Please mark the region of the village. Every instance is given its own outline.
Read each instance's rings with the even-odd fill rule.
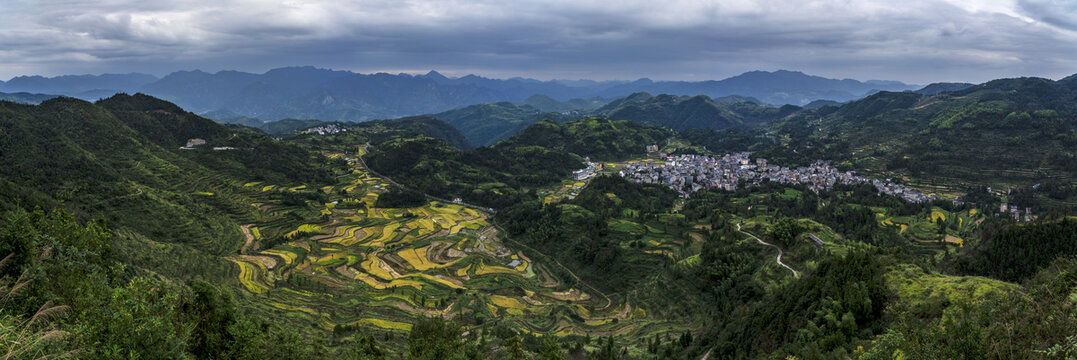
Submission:
[[[936,195],[926,195],[901,184],[858,176],[853,171],[841,172],[834,168],[826,161],[817,161],[809,166],[791,169],[768,163],[766,159],[756,158],[753,163],[750,157],[751,152],[740,152],[716,158],[710,156],[692,155],[666,156],[664,162],[639,162],[626,164],[617,174],[634,182],[666,185],[678,191],[682,197],[688,197],[692,192],[707,188],[720,188],[732,192],[742,183],[749,187],[767,181],[789,184],[804,184],[814,191],[829,190],[836,184],[872,184],[879,192],[899,197],[910,202],[923,202],[937,199]]]

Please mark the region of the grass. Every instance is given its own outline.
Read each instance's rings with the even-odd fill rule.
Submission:
[[[896,294],[904,300],[915,304],[932,297],[939,296],[952,300],[969,300],[978,302],[990,296],[999,295],[1018,291],[1020,287],[1014,284],[979,276],[953,276],[930,273],[926,273],[919,267],[909,264],[900,264],[894,266],[885,276],[890,287],[895,290]]]

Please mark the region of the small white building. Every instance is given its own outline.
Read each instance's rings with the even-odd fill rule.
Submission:
[[[193,138],[188,140],[186,146],[184,147],[191,148],[198,146],[201,146],[206,144],[206,140],[199,138]]]

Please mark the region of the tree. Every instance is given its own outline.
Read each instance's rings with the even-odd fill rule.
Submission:
[[[783,247],[787,248],[792,247],[795,243],[795,239],[803,230],[798,221],[793,218],[783,217],[776,222],[773,227],[772,235],[777,243]]]

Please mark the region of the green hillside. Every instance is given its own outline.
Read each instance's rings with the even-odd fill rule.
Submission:
[[[796,106],[768,107],[760,105],[749,98],[733,97],[714,99],[701,95],[692,97],[667,95],[652,96],[646,93],[637,93],[614,101],[599,109],[594,113],[607,118],[617,120],[627,120],[646,125],[668,127],[678,131],[689,129],[713,129],[718,130],[736,127],[749,127],[783,118],[800,109]]]
[[[575,120],[577,117],[556,112],[542,111],[530,106],[521,106],[506,102],[488,103],[473,105],[439,113],[433,116],[450,124],[458,129],[470,142],[479,146],[487,146],[513,135],[533,124],[545,119],[549,119],[559,123]]]
[[[668,129],[642,125],[626,120],[617,121],[594,117],[589,117],[572,122],[561,124],[546,120],[532,125],[510,138],[493,146],[494,149],[503,149],[533,146],[562,150],[582,156],[587,156],[599,161],[616,160],[645,154],[647,145],[663,145],[674,133]]]

